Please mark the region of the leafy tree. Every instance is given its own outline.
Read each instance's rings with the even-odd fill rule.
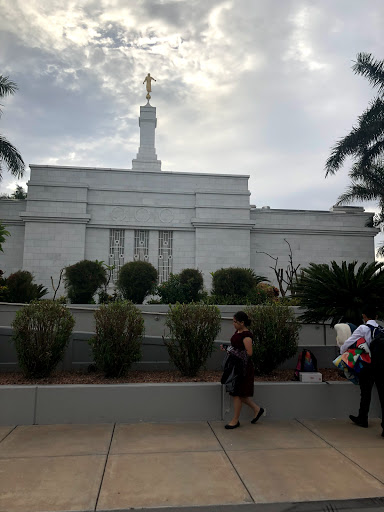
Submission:
[[[25,164],[19,152],[4,136],[0,134],[0,181],[2,178],[2,166],[4,163],[11,173],[13,175],[17,177],[22,177],[25,169]],[[0,75],[0,99],[8,95],[13,95],[18,88],[16,83],[10,80],[7,76]],[[0,117],[2,112],[0,108]]]
[[[384,296],[384,262],[363,263],[357,268],[357,261],[349,263],[343,261],[341,265],[333,261],[329,265],[311,263],[302,273],[296,284],[296,295],[300,300],[300,305],[306,310],[300,317],[304,322],[313,323],[325,322],[331,318],[331,325],[341,322],[349,322],[360,325],[364,307],[371,306],[378,308],[382,307]]]
[[[21,185],[17,185],[16,188],[12,194],[2,194],[0,197],[2,199],[26,199],[27,197],[27,193],[23,188]]]
[[[21,185],[17,185],[16,188],[16,190],[12,193],[10,197],[14,199],[26,199],[27,197],[27,193],[23,188]]]
[[[120,291],[125,299],[131,301],[135,304],[142,304],[146,296],[155,290],[157,278],[157,271],[151,263],[144,261],[133,261],[125,264],[121,267],[117,282],[117,287]]]
[[[186,298],[189,302],[197,301],[200,293],[203,289],[203,277],[202,273],[198,269],[190,268],[185,268],[180,272],[179,276],[181,285],[184,287]]]
[[[106,271],[101,262],[88,260],[83,260],[75,264],[65,268],[64,276],[65,286],[68,291],[68,297],[73,304],[87,304],[91,302],[93,297],[96,292],[106,281]]]

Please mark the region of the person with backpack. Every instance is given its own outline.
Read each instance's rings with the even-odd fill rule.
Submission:
[[[264,413],[264,409],[256,404],[252,399],[254,392],[254,366],[252,360],[253,344],[253,335],[249,329],[251,322],[246,313],[242,311],[238,311],[233,318],[233,324],[235,329],[235,333],[231,338],[231,345],[220,345],[221,350],[226,351],[228,356],[225,365],[221,383],[226,385],[226,389],[233,398],[234,412],[233,418],[229,423],[225,425],[225,429],[234,429],[240,427],[239,418],[243,403],[253,410],[254,416],[250,423],[255,424]]]
[[[360,338],[364,338],[371,357],[371,363],[364,363],[359,375],[359,383],[361,396],[359,412],[357,416],[351,415],[348,417],[357,425],[364,428],[368,428],[368,416],[370,405],[373,385],[376,383],[382,412],[382,421],[381,425],[383,430],[381,435],[384,437],[384,329],[376,323],[377,314],[375,308],[371,307],[365,307],[362,316],[364,323],[355,329],[351,335],[343,344],[340,348],[340,353],[342,354],[355,344]]]

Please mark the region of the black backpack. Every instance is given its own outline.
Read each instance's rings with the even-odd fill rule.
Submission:
[[[311,351],[307,349],[303,349],[299,355],[298,360],[294,374],[294,380],[300,380],[299,372],[317,372],[318,368],[317,367],[317,359]]]
[[[376,327],[369,324],[365,324],[370,328],[372,336],[372,341],[371,339],[370,347],[372,366],[384,368],[384,328],[380,326]]]

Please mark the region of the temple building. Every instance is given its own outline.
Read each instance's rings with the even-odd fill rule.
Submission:
[[[36,282],[44,284],[53,295],[51,276],[57,286],[61,269],[84,259],[101,260],[115,266],[114,280],[119,269],[124,263],[135,260],[150,261],[159,271],[159,283],[167,280],[171,272],[178,273],[184,268],[196,268],[202,271],[206,288],[210,288],[212,271],[224,267],[235,266],[251,268],[276,284],[273,257],[278,259],[278,267],[286,268],[289,262],[289,241],[294,264],[303,267],[311,262],[325,263],[357,260],[361,262],[374,260],[374,238],[378,230],[367,226],[373,215],[360,207],[333,207],[328,211],[284,210],[250,205],[249,175],[178,172],[163,171],[155,149],[156,108],[151,106],[149,102],[140,108],[140,147],[130,169],[121,169],[41,165],[30,165],[31,172],[26,200],[0,200],[0,220],[11,234],[3,245],[4,252],[0,254],[0,266],[6,276],[20,269],[29,270],[34,274]]]

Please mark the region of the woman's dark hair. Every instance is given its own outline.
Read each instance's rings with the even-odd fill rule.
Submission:
[[[244,322],[244,324],[247,328],[248,327],[251,325],[251,321],[246,313],[242,311],[238,311],[234,316],[234,319],[239,322]]]

